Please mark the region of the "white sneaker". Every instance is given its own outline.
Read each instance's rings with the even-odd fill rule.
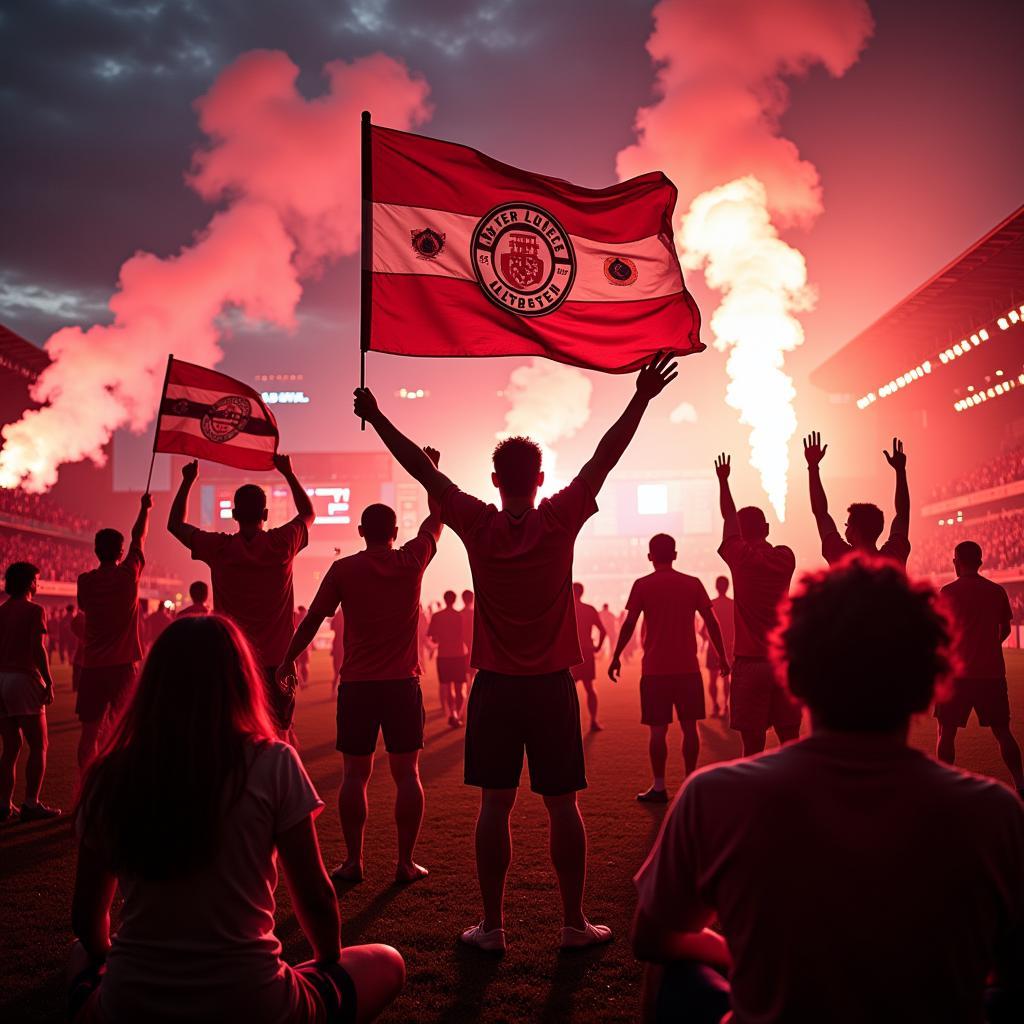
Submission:
[[[480,923],[462,932],[459,940],[465,944],[471,945],[486,951],[503,953],[507,950],[507,946],[504,929],[499,928],[488,931],[484,929],[482,921]]]
[[[609,943],[613,940],[612,930],[608,926],[595,925],[586,920],[584,929],[578,929],[571,927],[562,927],[560,948],[564,950],[582,948]]]

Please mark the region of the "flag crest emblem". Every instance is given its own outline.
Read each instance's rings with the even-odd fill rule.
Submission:
[[[473,267],[480,287],[492,302],[511,313],[528,317],[542,316],[556,310],[569,295],[576,272],[576,255],[568,234],[555,218],[541,207],[526,203],[506,203],[493,209],[478,221],[473,234],[471,246]]]
[[[610,283],[617,286],[628,286],[636,282],[638,274],[637,267],[634,261],[626,257],[613,256],[606,258],[603,265],[605,276]]]
[[[252,413],[252,406],[247,398],[239,396],[225,396],[210,406],[202,417],[200,426],[203,434],[209,441],[220,444],[232,440],[245,429]]]
[[[430,228],[411,231],[411,244],[419,259],[435,259],[443,250],[445,243],[445,233],[438,232]]]

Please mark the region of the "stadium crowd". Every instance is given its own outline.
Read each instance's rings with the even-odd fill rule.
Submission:
[[[995,487],[1024,479],[1024,444],[1014,448],[986,461],[969,472],[951,480],[933,490],[931,497],[933,501],[956,497]]]
[[[18,489],[0,488],[0,513],[30,522],[60,528],[90,536],[96,531],[96,524],[87,518],[70,512],[60,504],[49,494],[32,494]]]
[[[923,574],[949,573],[952,567],[952,550],[959,541],[969,539],[980,544],[985,553],[985,565],[990,571],[1024,567],[1024,508],[1017,508],[978,520],[968,520],[950,527],[938,527],[915,545],[914,564],[917,571]]]
[[[95,566],[95,558],[90,543],[79,544],[69,540],[31,532],[5,528],[0,524],[0,561],[4,564],[20,560],[26,560],[38,565],[43,569],[43,579],[74,582],[81,573]]]

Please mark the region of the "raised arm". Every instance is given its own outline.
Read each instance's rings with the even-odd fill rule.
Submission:
[[[739,524],[736,506],[731,491],[729,480],[731,469],[731,458],[728,454],[722,453],[715,459],[715,468],[719,483],[720,499],[720,511],[723,518],[723,543],[730,538],[740,534]]]
[[[822,540],[834,533],[838,532],[836,525],[829,513],[827,497],[820,475],[820,463],[827,450],[827,444],[822,446],[820,432],[813,432],[804,438],[804,453],[808,468],[809,486],[811,510],[816,522],[819,536]]]
[[[182,478],[179,488],[172,502],[169,513],[167,526],[169,533],[186,546],[190,546],[192,538],[196,531],[196,527],[185,522],[190,491],[198,475],[198,460],[194,460],[183,465],[181,473]]]
[[[289,455],[275,454],[273,459],[275,468],[279,471],[288,484],[297,512],[297,517],[303,521],[307,529],[314,523],[315,515],[311,499],[293,471]]]
[[[906,468],[907,460],[902,441],[894,436],[892,454],[885,450],[883,453],[888,463],[895,471],[896,480],[894,501],[895,515],[891,526],[890,535],[909,536],[910,504],[910,499]]]
[[[650,401],[659,394],[677,375],[677,364],[672,353],[666,354],[660,352],[638,373],[635,392],[625,410],[601,439],[594,454],[581,470],[580,475],[585,479],[594,495],[598,494],[608,475],[621,458],[636,432]]]
[[[719,624],[713,608],[709,607],[704,609],[697,609],[704,623],[703,630],[719,656],[720,664],[720,671],[723,676],[731,676],[731,666],[729,662]]]
[[[354,411],[356,416],[370,423],[393,456],[407,472],[425,488],[431,498],[438,499],[451,484],[450,480],[439,471],[425,451],[400,432],[379,409],[375,398],[369,389],[360,388],[355,390]]]
[[[427,517],[422,523],[419,529],[419,533],[427,533],[431,535],[436,543],[439,539],[443,528],[438,501],[436,497],[428,491],[428,505],[429,513]],[[435,467],[439,465],[440,451],[429,446],[425,446],[423,450]]]
[[[621,654],[629,642],[635,630],[641,612],[634,610],[628,610],[626,618],[620,629],[613,656],[608,668],[608,674],[613,682],[617,682],[621,669]]]
[[[141,495],[139,512],[131,530],[130,540],[131,546],[141,551],[148,533],[149,519],[152,506],[152,497],[148,492]]]

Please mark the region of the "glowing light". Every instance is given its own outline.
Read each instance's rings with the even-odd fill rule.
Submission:
[[[987,330],[983,328],[978,332],[978,336],[981,341],[987,341],[989,338],[989,334]],[[973,335],[972,338],[973,341]]]
[[[1008,320],[1004,317],[1000,317],[997,321],[999,328],[1004,331],[1008,329],[1009,325]]]
[[[1008,312],[1008,319],[1013,323],[1017,323],[1020,319],[1020,315],[1016,309],[1013,309]]]

